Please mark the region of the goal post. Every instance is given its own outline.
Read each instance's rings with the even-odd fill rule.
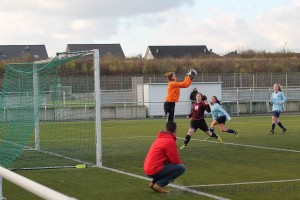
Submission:
[[[93,49],[94,55],[94,67],[95,87],[95,107],[96,115],[95,120],[96,128],[95,126],[96,136],[96,164],[98,167],[102,167],[102,142],[101,137],[102,139],[101,132],[101,102],[100,83],[100,58],[99,51],[100,50],[96,49],[94,51]]]
[[[6,65],[4,79],[2,87],[2,94],[0,97],[0,166],[13,169],[71,167],[80,163],[95,166],[102,166],[101,120],[100,68],[100,62],[99,49],[89,51],[69,52],[58,53],[55,58],[46,60],[29,63],[10,63]],[[67,97],[59,93],[63,92],[60,87],[67,87],[72,89]],[[78,73],[85,72],[82,74],[72,75],[78,69]]]

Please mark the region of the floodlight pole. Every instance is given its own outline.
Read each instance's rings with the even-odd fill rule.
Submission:
[[[95,126],[96,136],[96,166],[101,167],[102,167],[102,143],[101,138],[102,140],[101,131],[101,102],[100,83],[100,61],[99,52],[98,48],[93,50],[94,54],[94,69],[95,89],[95,110],[96,114],[95,121],[96,128]]]

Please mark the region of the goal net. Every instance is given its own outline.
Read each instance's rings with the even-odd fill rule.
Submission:
[[[80,163],[91,165],[97,165],[101,164],[101,146],[95,146],[100,144],[100,119],[98,116],[100,113],[100,106],[99,102],[100,92],[99,69],[99,50],[88,51],[61,53],[51,60],[47,60],[29,63],[6,64],[5,72],[0,101],[0,166],[13,169],[28,168],[45,168],[74,166]],[[78,71],[76,75],[72,76],[76,70]],[[87,80],[83,84],[82,79]]]

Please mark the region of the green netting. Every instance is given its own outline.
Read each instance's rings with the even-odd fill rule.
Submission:
[[[74,115],[75,109],[63,103],[62,98],[62,94],[58,71],[58,67],[68,62],[91,54],[91,52],[74,52],[76,53],[61,54],[51,60],[28,63],[7,64],[5,68],[5,72],[0,101],[0,166],[21,168],[32,167],[46,167],[60,165],[71,165],[80,161],[82,157],[92,160],[94,159],[94,153],[86,154],[86,151],[94,152],[95,147],[85,140],[96,137],[91,130],[94,129],[94,121],[85,119],[79,122],[77,121],[83,117],[73,117],[67,115]],[[57,158],[64,158],[63,162],[57,160]],[[80,128],[80,134],[77,132]],[[87,126],[93,128],[89,129]],[[80,116],[84,115],[79,113]]]

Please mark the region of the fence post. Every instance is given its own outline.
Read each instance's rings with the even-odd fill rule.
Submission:
[[[238,87],[243,87],[243,83],[241,82],[243,82],[242,75],[240,72],[240,86]]]
[[[288,75],[286,71],[286,98],[288,98]]]
[[[44,116],[44,120],[46,123],[47,119],[47,104],[45,102],[44,107],[44,113],[45,111]]]
[[[252,94],[252,100],[256,99],[255,98],[255,76],[253,74],[253,86],[252,84],[253,90],[253,94],[252,92],[253,96]]]
[[[233,81],[233,86],[235,89],[236,83],[235,72],[234,74],[233,72],[233,77],[234,83]]]

